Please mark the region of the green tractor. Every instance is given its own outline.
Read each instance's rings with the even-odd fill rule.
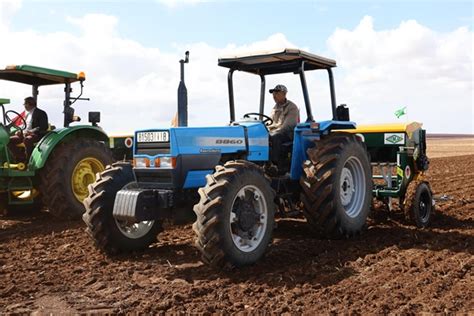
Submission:
[[[100,112],[89,112],[89,121],[92,125],[77,125],[71,126],[72,123],[79,122],[80,118],[74,114],[74,110],[71,105],[80,100],[89,100],[81,97],[83,92],[85,76],[82,72],[78,74],[69,72],[26,65],[20,66],[9,66],[0,71],[0,79],[30,85],[32,89],[32,96],[37,100],[39,87],[51,85],[64,85],[65,96],[62,108],[64,115],[63,128],[55,128],[51,126],[46,134],[35,144],[31,155],[26,163],[16,161],[8,147],[11,136],[26,129],[26,122],[20,113],[7,108],[11,100],[5,99],[0,99],[0,107],[2,118],[0,122],[0,212],[4,212],[22,209],[39,209],[46,208],[54,216],[68,219],[79,218],[84,211],[83,201],[88,195],[88,184],[95,182],[96,174],[105,170],[105,166],[122,157],[114,157],[113,153],[109,147],[109,138],[102,128],[97,125],[100,121]],[[80,87],[80,93],[78,97],[71,96],[73,83],[78,83]],[[121,149],[119,156],[126,155],[125,150]]]

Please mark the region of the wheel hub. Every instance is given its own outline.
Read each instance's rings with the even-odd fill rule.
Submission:
[[[347,159],[341,172],[339,180],[340,182],[340,201],[344,209],[347,216],[354,218],[358,216],[363,209],[364,205],[363,206],[366,192],[366,179],[363,165],[357,157],[352,156]]]
[[[421,216],[422,220],[426,220],[428,219],[430,215],[430,211],[429,209],[430,207],[429,202],[430,204],[430,199],[428,195],[426,194],[422,194],[420,199],[419,206],[420,218]]]
[[[267,212],[267,208],[265,200],[261,198],[262,194],[260,190],[254,186],[249,185],[242,188],[238,193],[234,201],[230,217],[230,229],[234,245],[240,250],[246,252],[252,251],[258,247],[264,235],[266,227]]]
[[[71,178],[71,184],[72,190],[77,200],[81,202],[87,197],[88,193],[88,185],[94,182],[96,178],[96,174],[105,170],[104,165],[96,158],[89,157],[83,159],[77,163],[73,171]]]
[[[420,204],[420,209],[424,211],[425,211],[426,206],[424,202],[421,201]]]
[[[341,175],[341,201],[344,207],[345,206],[346,206],[351,202],[353,194],[355,190],[353,182],[354,182],[353,177],[351,172],[348,168],[344,168]]]
[[[246,232],[252,229],[258,222],[259,224],[260,217],[258,213],[256,212],[255,208],[251,202],[252,201],[242,201],[244,202],[238,204],[240,204],[240,209],[236,210],[238,221],[238,225],[241,230],[245,232]]]

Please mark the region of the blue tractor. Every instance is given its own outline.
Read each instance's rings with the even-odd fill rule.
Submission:
[[[96,182],[89,186],[89,196],[85,201],[86,212],[83,217],[89,234],[102,251],[111,254],[142,249],[155,242],[164,220],[172,218],[182,210],[194,210],[196,218],[193,228],[196,234],[196,246],[201,251],[203,262],[219,267],[226,265],[241,266],[254,263],[262,257],[271,241],[276,216],[285,216],[294,211],[304,214],[309,224],[318,232],[330,237],[347,237],[359,233],[365,225],[372,199],[371,167],[367,151],[360,134],[347,132],[357,126],[349,120],[348,108],[337,106],[332,69],[336,65],[335,61],[295,49],[286,49],[278,52],[219,59],[218,65],[229,69],[228,82],[230,124],[220,127],[187,127],[187,100],[184,82],[183,68],[188,59],[181,61],[181,81],[178,91],[178,127],[146,129],[135,132],[134,143],[134,164],[115,163],[99,174]],[[296,125],[292,142],[284,144],[280,163],[288,172],[269,173],[266,168],[272,148],[267,127],[272,119],[264,114],[265,79],[267,75],[274,75],[292,72],[300,78],[307,116],[304,122]],[[239,120],[235,117],[233,77],[236,70],[258,75],[261,80],[260,106],[255,113],[249,113]],[[305,71],[324,70],[328,72],[333,118],[326,121],[314,121],[306,82]]]

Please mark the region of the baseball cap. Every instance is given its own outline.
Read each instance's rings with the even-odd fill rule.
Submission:
[[[288,89],[283,85],[279,84],[275,86],[275,88],[269,90],[270,93],[273,93],[275,91],[281,91],[286,93],[287,91],[288,93]]]

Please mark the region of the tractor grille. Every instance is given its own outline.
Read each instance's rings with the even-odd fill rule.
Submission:
[[[148,155],[152,156],[160,154],[169,154],[170,152],[170,143],[168,142],[162,143],[164,142],[151,142],[147,143],[137,143],[136,148],[136,154],[141,154]]]
[[[173,175],[172,170],[163,170],[151,168],[135,168],[134,170],[137,181],[141,184],[151,184],[155,186],[160,185],[168,188],[173,186]]]

